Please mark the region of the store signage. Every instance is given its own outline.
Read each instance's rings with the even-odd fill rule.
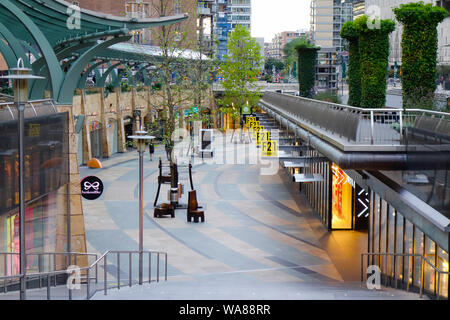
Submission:
[[[268,141],[264,141],[261,143],[262,147],[261,151],[261,155],[265,157],[278,157],[278,141],[274,140],[270,140]]]
[[[88,200],[96,200],[102,195],[104,188],[102,181],[97,177],[93,176],[89,176],[82,179],[81,184],[81,193],[82,197]]]

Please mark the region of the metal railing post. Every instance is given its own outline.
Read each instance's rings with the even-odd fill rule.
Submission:
[[[129,285],[131,288],[132,284],[132,254],[130,251],[129,256]]]
[[[400,142],[404,141],[403,140],[403,111],[399,111],[399,117],[400,133]]]
[[[438,272],[437,283],[437,300],[440,300],[440,272]]]
[[[118,290],[120,290],[120,252],[117,252],[117,272],[118,286]]]
[[[167,269],[168,265],[167,258],[167,253],[165,253],[165,281],[167,281]]]
[[[363,281],[363,277],[364,261],[364,254],[361,254],[361,283],[363,283],[364,279]]]
[[[423,294],[424,287],[425,271],[425,259],[426,258],[422,257],[422,272],[421,276],[420,293],[420,298],[422,298]]]
[[[374,144],[374,111],[372,111],[374,110],[370,111],[371,123],[371,144]]]
[[[51,292],[50,293],[51,288],[49,287],[51,287],[50,282],[50,275],[47,275],[47,300],[50,300],[50,294]]]
[[[151,283],[151,256],[152,254],[153,253],[149,252],[149,283]]]
[[[104,295],[107,295],[107,254],[104,258]]]
[[[87,273],[87,287],[86,285],[87,291],[87,295],[86,299],[89,300],[90,298],[90,272],[89,272],[90,270],[88,266]]]
[[[160,258],[160,254],[158,251],[157,256],[157,282],[159,282],[159,268]]]

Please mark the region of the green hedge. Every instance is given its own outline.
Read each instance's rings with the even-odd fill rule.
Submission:
[[[402,23],[404,27],[402,37],[402,71],[403,105],[406,108],[413,108],[417,107],[433,109],[434,92],[436,89],[436,71],[438,39],[437,25],[445,19],[449,13],[443,8],[434,6],[421,2],[401,5],[393,10],[398,21]]]
[[[388,68],[389,46],[389,35],[395,28],[395,22],[391,20],[378,20],[378,27],[370,21],[368,17],[364,15],[358,18],[354,22],[355,28],[359,35],[359,46],[361,69],[361,107],[366,108],[381,108],[385,106],[386,94],[386,81]],[[368,25],[372,26],[369,29]]]
[[[316,67],[316,61],[317,51],[321,49],[305,41],[301,41],[295,48],[298,54],[298,68],[299,90],[300,96],[304,97],[308,97],[312,88],[313,88],[315,83]]]
[[[348,68],[349,90],[349,95],[348,104],[356,107],[360,107],[361,103],[361,69],[359,49],[359,36],[353,21],[347,21],[343,26],[340,33],[342,38],[347,39],[349,46],[349,63]]]

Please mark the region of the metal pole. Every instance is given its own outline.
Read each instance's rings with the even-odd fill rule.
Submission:
[[[17,92],[19,96],[17,104],[18,112],[18,118],[19,126],[18,130],[19,140],[19,227],[20,249],[20,272],[21,276],[20,285],[20,299],[25,301],[26,297],[26,268],[25,225],[25,205],[24,182],[24,113],[25,105],[20,103],[20,81],[16,81],[17,87],[18,85]]]
[[[143,157],[144,151],[140,147],[139,154],[139,285],[142,285],[143,279]],[[138,143],[145,143],[143,140]]]

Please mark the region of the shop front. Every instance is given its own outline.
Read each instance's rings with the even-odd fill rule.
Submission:
[[[68,185],[69,162],[68,157],[68,117],[67,113],[44,112],[37,106],[38,116],[26,117],[25,122],[25,184],[25,245],[27,254],[44,252],[67,251],[67,245]],[[0,114],[0,118],[7,121],[0,121],[0,130],[3,134],[0,138],[0,275],[17,273],[19,269],[19,181],[19,160],[18,151],[17,120],[8,119]],[[34,270],[37,266],[37,261],[30,256],[27,260],[27,269]]]

